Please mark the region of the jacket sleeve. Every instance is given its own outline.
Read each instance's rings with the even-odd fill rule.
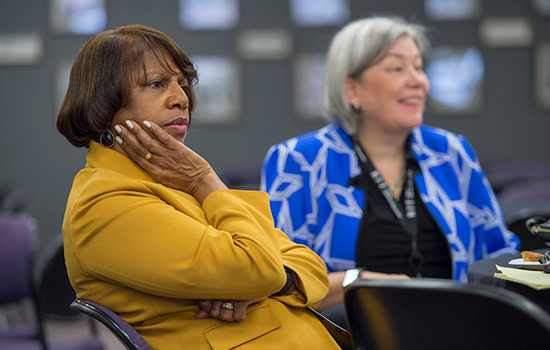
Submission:
[[[471,162],[471,173],[469,181],[469,186],[467,194],[471,225],[475,233],[476,245],[483,248],[476,250],[484,256],[475,256],[476,260],[486,258],[507,254],[515,253],[519,245],[519,238],[514,234],[508,230],[501,207],[494,192],[481,168],[474,150],[466,138],[459,136],[459,138],[467,155]]]
[[[281,250],[279,233],[274,227],[269,207],[268,196],[262,192],[225,190],[217,191],[208,196],[201,207],[193,197],[183,193],[175,195],[187,197],[185,211],[178,210],[157,195],[154,190],[139,182],[123,179],[106,181],[95,184],[93,189],[80,189],[82,193],[72,206],[68,227],[77,259],[84,270],[95,278],[148,293],[167,297],[191,299],[253,299],[270,295],[280,290],[286,281]],[[158,183],[158,192],[164,187]]]
[[[283,232],[279,231],[281,243],[281,250],[284,266],[292,271],[296,277],[294,283],[297,289],[288,295],[277,297],[284,303],[297,307],[302,307],[308,305],[316,305],[325,297],[328,292],[328,277],[326,265],[318,255],[305,245],[297,244],[291,241]]]
[[[293,140],[271,147],[267,154],[263,164],[262,173],[261,189],[269,194],[270,204],[275,226],[283,231],[292,241],[312,248],[314,236],[311,231],[312,222],[307,219],[314,217],[312,198],[310,190],[310,180],[308,170],[309,165],[301,158],[301,154],[293,149]]]

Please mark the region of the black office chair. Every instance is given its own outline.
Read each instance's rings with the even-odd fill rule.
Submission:
[[[463,284],[450,280],[428,279],[414,279],[409,281],[383,280],[357,280],[345,288],[345,303],[347,318],[355,349],[411,350],[498,349],[522,349],[547,348],[550,344],[550,316],[539,307],[521,295],[501,289]]]
[[[503,189],[498,195],[498,199],[501,205],[506,222],[509,230],[515,233],[520,239],[520,250],[533,250],[548,247],[543,238],[532,234],[526,227],[527,220],[532,217],[539,216],[546,217],[550,217],[550,178],[516,182]]]
[[[32,312],[28,316],[28,321],[12,325],[8,325],[7,329],[0,330],[0,350],[55,350],[59,349],[68,350],[105,350],[104,345],[98,334],[92,330],[90,336],[72,338],[67,340],[54,341],[49,339],[45,327],[45,320],[60,316],[69,321],[73,321],[75,316],[82,318],[80,314],[69,309],[68,305],[75,295],[68,279],[63,257],[62,237],[60,235],[46,246],[46,251],[36,268],[37,279],[33,278],[35,269],[33,262],[35,258],[36,224],[34,218],[23,212],[0,212],[0,307],[14,303],[20,303],[27,300],[32,304]],[[72,294],[72,299],[67,301],[64,296]]]
[[[66,268],[64,256],[63,237],[62,233],[59,233],[49,242],[40,258],[36,268],[37,272],[37,276],[35,284],[36,297],[39,301],[40,311],[44,318],[62,321],[72,321],[85,318],[82,314],[69,308],[70,303],[76,298],[76,294],[70,283]],[[97,333],[94,327],[95,323],[90,322],[93,334]]]
[[[152,350],[152,349],[133,327],[111,310],[99,304],[86,300],[76,298],[70,305],[71,309],[81,312],[97,320],[107,327],[128,350]]]
[[[531,217],[525,221],[525,227],[528,231],[532,233],[534,237],[538,238],[543,241],[547,247],[550,247],[550,218],[538,216],[533,216],[535,217]]]
[[[34,305],[37,313],[44,323],[47,320],[53,320],[69,324],[84,319],[83,315],[71,309],[69,306],[76,296],[76,294],[70,283],[67,272],[64,258],[63,237],[62,233],[58,233],[54,238],[49,241],[36,265],[36,273],[33,291],[35,301]],[[90,332],[87,336],[75,338],[68,342],[62,342],[59,344],[52,344],[48,348],[100,350],[107,349],[97,330],[96,324],[92,320],[86,319]]]

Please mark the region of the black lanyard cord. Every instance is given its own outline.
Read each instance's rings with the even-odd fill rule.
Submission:
[[[405,231],[409,233],[411,237],[411,250],[408,261],[416,277],[421,277],[421,272],[424,262],[424,258],[418,248],[418,231],[415,194],[413,174],[413,170],[409,168],[406,172],[404,191],[404,215],[397,200],[393,195],[391,190],[379,172],[370,161],[363,149],[360,145],[356,137],[352,137],[353,144],[363,172],[368,173],[385,198],[395,216],[399,221]]]

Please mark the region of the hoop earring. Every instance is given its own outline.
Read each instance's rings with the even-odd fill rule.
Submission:
[[[108,129],[101,134],[100,139],[100,143],[103,147],[110,148],[114,145],[114,136],[112,132]]]

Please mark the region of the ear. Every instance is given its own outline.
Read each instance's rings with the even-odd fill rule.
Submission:
[[[359,104],[358,82],[354,79],[350,77],[347,77],[346,80],[345,90],[345,94],[349,104],[351,105],[355,105]]]

